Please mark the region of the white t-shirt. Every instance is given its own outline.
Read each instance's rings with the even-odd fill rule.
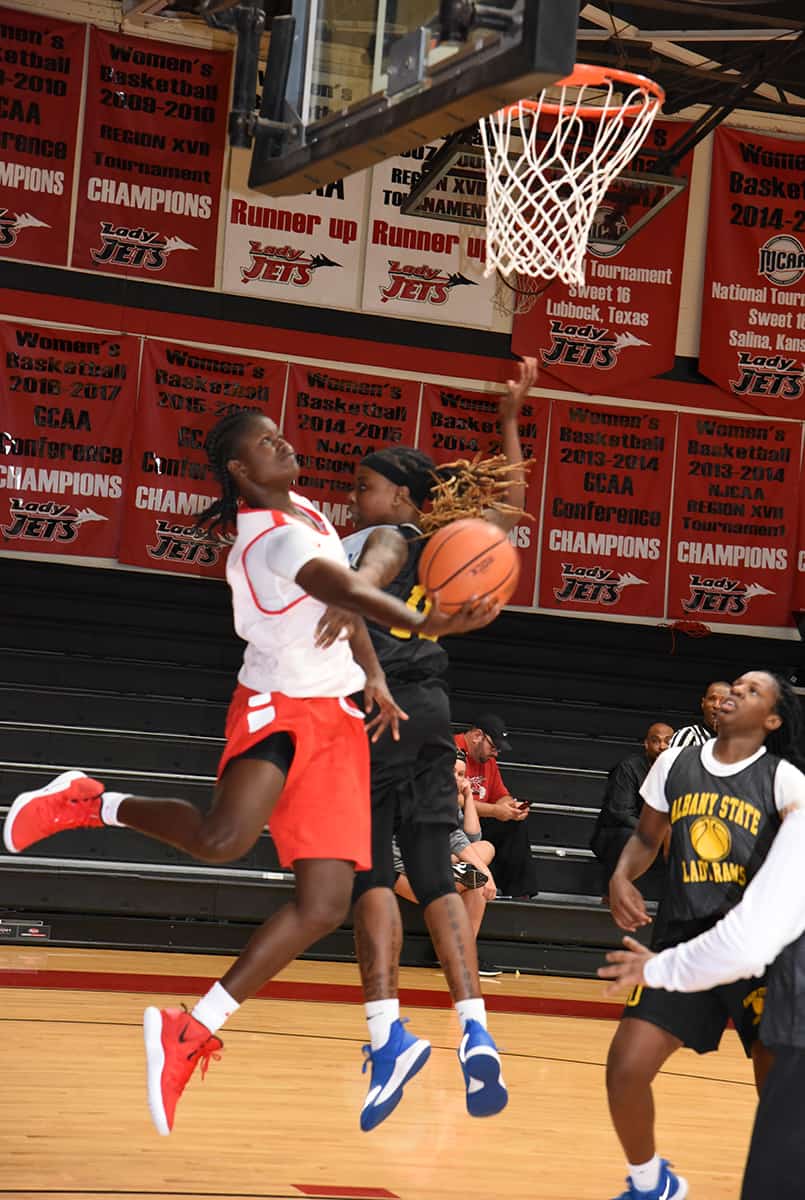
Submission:
[[[247,644],[238,680],[245,686],[259,692],[277,691],[295,697],[347,696],[363,688],[365,673],[355,662],[348,642],[341,638],[325,650],[315,646],[315,628],[326,606],[306,593],[294,580],[302,567],[311,560],[322,557],[347,568],[347,560],[339,538],[331,523],[306,499],[291,492],[292,502],[314,522],[274,510],[245,508],[238,511],[236,539],[228,556],[226,572],[232,594],[235,631]]]
[[[669,812],[669,806],[666,794],[666,781],[675,760],[686,747],[670,747],[658,756],[649,771],[640,789],[640,794],[649,806],[660,812]],[[802,790],[805,777],[795,766],[786,760],[781,760],[775,773],[774,786],[774,797],[777,810],[781,811],[789,806],[805,802]],[[739,773],[767,753],[764,745],[753,755],[736,763],[725,764],[716,759],[714,751],[716,739],[704,742],[699,751],[701,764],[709,773],[718,777],[727,777]]]

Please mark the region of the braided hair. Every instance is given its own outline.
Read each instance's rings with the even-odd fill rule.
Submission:
[[[770,752],[789,761],[800,770],[805,772],[805,723],[799,697],[790,682],[779,674],[767,671],[777,687],[777,701],[773,710],[781,719],[782,723],[778,729],[772,731],[766,736],[765,745]]]
[[[420,526],[426,537],[458,518],[481,517],[490,508],[519,518],[525,515],[523,510],[505,503],[501,498],[507,492],[515,472],[522,470],[523,463],[511,464],[504,454],[486,459],[478,454],[471,460],[463,459],[438,467],[428,454],[413,447],[391,447],[369,454],[364,461],[365,465],[408,488],[412,503],[418,508]],[[421,511],[428,498],[432,504],[427,512]]]
[[[236,456],[241,437],[257,414],[252,410],[242,410],[223,417],[210,431],[205,444],[208,459],[221,490],[221,497],[214,501],[196,517],[194,524],[197,530],[221,538],[231,537],[236,527],[238,492],[235,482],[227,467],[227,462]]]

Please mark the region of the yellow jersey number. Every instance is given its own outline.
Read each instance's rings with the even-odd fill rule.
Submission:
[[[406,606],[426,614],[430,611],[432,604],[431,600],[427,597],[424,587],[417,583],[412,589],[406,601]],[[400,628],[393,628],[389,630],[391,635],[400,639],[409,639],[412,635],[411,631]],[[432,635],[416,634],[417,637],[424,640],[437,641],[438,639]]]

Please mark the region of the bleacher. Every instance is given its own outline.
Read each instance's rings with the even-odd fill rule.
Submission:
[[[479,711],[498,711],[507,722],[514,753],[499,765],[513,795],[530,801],[529,834],[539,873],[540,896],[528,903],[501,900],[489,905],[480,936],[480,954],[503,968],[588,976],[619,936],[601,899],[601,870],[587,847],[608,769],[637,748],[651,720],[662,718],[676,727],[693,719],[704,682],[734,675],[751,666],[767,666],[793,676],[801,656],[800,643],[719,635],[694,639],[653,627],[508,613],[479,635],[448,641],[455,729],[465,728]],[[2,671],[0,678],[0,817],[15,794],[44,782],[63,769],[81,767],[119,791],[178,796],[207,808],[241,646],[231,631],[228,591],[221,583],[3,558],[0,576]],[[19,856],[0,855],[0,931],[38,922],[54,944],[238,952],[254,927],[287,900],[292,877],[281,871],[267,832],[246,858],[225,867],[207,866],[127,829],[64,832]],[[404,963],[429,963],[433,955],[419,910],[402,901],[406,934]],[[353,955],[351,930],[347,925],[313,949],[317,956],[347,959]],[[662,881],[659,864],[643,884],[647,897],[656,897]]]

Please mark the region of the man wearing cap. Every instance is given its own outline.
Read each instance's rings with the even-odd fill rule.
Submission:
[[[495,846],[496,880],[500,894],[518,897],[531,897],[538,892],[535,863],[532,858],[527,823],[529,807],[527,802],[521,802],[512,797],[502,779],[497,763],[498,752],[511,753],[511,746],[507,738],[505,722],[496,714],[484,713],[466,732],[455,736],[456,745],[467,754],[467,777],[472,789],[481,823],[482,836]]]

